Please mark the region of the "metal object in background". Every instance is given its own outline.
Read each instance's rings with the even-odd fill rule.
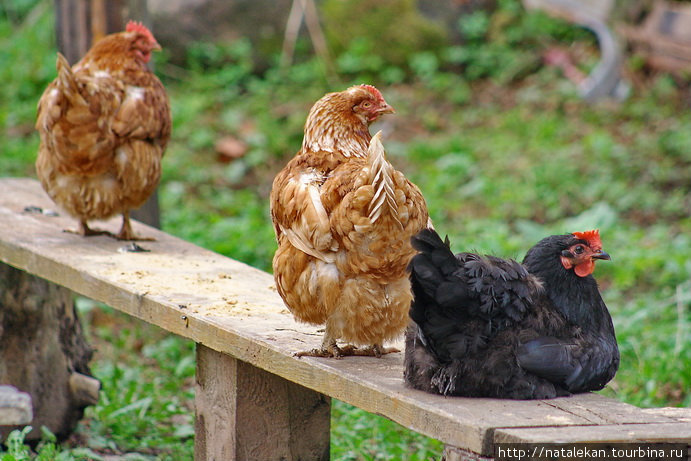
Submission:
[[[589,75],[577,83],[581,95],[586,101],[593,102],[604,97],[612,97],[619,100],[623,100],[628,96],[630,88],[628,83],[621,78],[621,66],[623,58],[621,47],[617,39],[608,26],[607,21],[614,4],[614,0],[522,0],[527,9],[541,9],[549,14],[579,25],[591,30],[597,37],[601,54],[601,60]]]

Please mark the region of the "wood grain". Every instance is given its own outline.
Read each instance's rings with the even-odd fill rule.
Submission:
[[[651,436],[656,437],[667,423],[675,435],[679,422],[665,415],[643,413],[639,408],[597,395],[588,394],[545,401],[513,401],[443,397],[409,389],[403,385],[402,353],[389,354],[381,358],[351,357],[341,360],[293,357],[294,352],[318,346],[322,336],[315,327],[296,323],[275,291],[273,279],[270,275],[237,261],[219,255],[138,223],[133,223],[135,232],[154,237],[157,241],[141,243],[150,253],[124,253],[117,251],[125,244],[106,237],[83,238],[61,230],[75,225],[71,219],[21,211],[28,205],[56,209],[35,181],[26,179],[1,179],[0,188],[0,260],[54,282],[134,316],[300,385],[391,419],[413,430],[438,439],[446,444],[483,454],[492,453],[495,431],[505,428],[558,427],[587,426],[638,424],[638,436],[645,438],[646,427],[650,424]],[[112,220],[100,226],[116,231],[120,221]]]
[[[197,345],[197,356],[195,442],[195,459],[199,461],[214,460],[222,461],[231,459],[241,461],[264,460],[328,460],[330,445],[330,398],[202,345]]]
[[[572,443],[595,442],[599,443],[656,442],[682,443],[691,444],[691,424],[683,422],[675,423],[629,424],[567,427],[519,428],[510,428],[498,429],[495,433],[495,443]]]

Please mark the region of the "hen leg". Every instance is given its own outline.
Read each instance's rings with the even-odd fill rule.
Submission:
[[[130,240],[149,241],[153,241],[156,239],[150,238],[145,238],[136,236],[133,231],[131,225],[129,217],[129,211],[122,212],[123,220],[122,225],[120,231],[114,237],[120,240]]]
[[[300,357],[306,356],[319,357],[329,357],[339,359],[345,356],[354,355],[354,353],[357,348],[352,345],[347,345],[342,348],[337,345],[336,337],[331,334],[328,325],[327,325],[321,347],[322,348],[303,351],[295,353],[295,356]]]
[[[79,222],[79,228],[76,230],[69,229],[65,229],[64,232],[72,233],[86,237],[92,236],[105,235],[113,235],[109,232],[103,230],[93,229],[88,226],[87,220],[81,219]]]
[[[385,354],[396,352],[400,352],[400,350],[394,347],[386,348],[379,344],[375,344],[363,349],[359,349],[353,345],[348,345],[341,347],[338,346],[334,337],[330,334],[327,326],[323,341],[320,349],[313,349],[309,351],[296,352],[295,356],[300,357],[306,356],[325,357],[332,357],[338,359],[347,356],[371,356],[379,358]]]

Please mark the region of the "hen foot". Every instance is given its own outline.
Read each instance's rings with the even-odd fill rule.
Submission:
[[[391,353],[400,352],[400,350],[394,347],[384,347],[378,344],[374,344],[363,349],[356,349],[352,355],[363,356],[371,356],[379,358],[383,355]]]
[[[90,228],[86,222],[87,221],[80,221],[78,230],[68,229],[64,229],[63,232],[77,234],[86,237],[94,236],[107,235],[112,237],[113,235],[111,232],[103,230]]]
[[[323,357],[339,359],[348,356],[357,355],[355,352],[358,347],[351,345],[347,345],[341,348],[335,344],[331,344],[327,346],[319,349],[314,349],[306,351],[301,351],[294,354],[294,356],[299,357],[309,356],[314,357]]]
[[[114,235],[110,234],[116,239],[126,241],[155,241],[155,239],[153,238],[140,237],[134,234],[134,232],[132,229],[129,218],[129,213],[123,213],[123,220],[122,225],[120,231]]]
[[[313,349],[309,351],[303,351],[293,354],[297,357],[309,356],[318,357],[326,357],[338,359],[348,356],[367,356],[381,358],[383,355],[391,353],[400,352],[399,349],[392,347],[387,348],[376,344],[361,349],[353,345],[348,345],[341,347],[334,344],[324,348],[318,349]]]
[[[132,231],[128,232],[123,232],[122,230],[117,234],[109,234],[114,238],[118,240],[127,241],[156,241],[156,238],[146,237],[142,237],[135,235]]]

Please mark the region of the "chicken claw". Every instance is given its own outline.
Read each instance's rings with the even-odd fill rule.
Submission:
[[[114,235],[111,232],[103,230],[90,228],[85,220],[80,220],[79,224],[79,228],[77,230],[69,229],[62,230],[67,233],[71,233],[82,236],[86,237],[95,236],[106,235],[110,236]]]
[[[376,344],[360,349],[353,345],[348,345],[340,347],[335,344],[319,349],[314,349],[307,351],[303,351],[295,353],[294,356],[299,357],[309,356],[314,357],[325,357],[339,359],[349,356],[367,356],[380,358],[384,355],[389,353],[400,352],[400,350],[393,347],[387,348]]]
[[[327,344],[323,344],[322,348],[305,351],[301,351],[294,354],[294,356],[299,357],[309,356],[314,357],[323,357],[340,359],[346,356],[357,355],[354,353],[357,347],[352,345],[347,345],[341,348],[334,341]]]
[[[352,355],[361,356],[371,356],[379,358],[383,355],[391,353],[400,352],[400,350],[394,347],[390,347],[388,348],[378,344],[374,344],[363,349],[356,349]]]

